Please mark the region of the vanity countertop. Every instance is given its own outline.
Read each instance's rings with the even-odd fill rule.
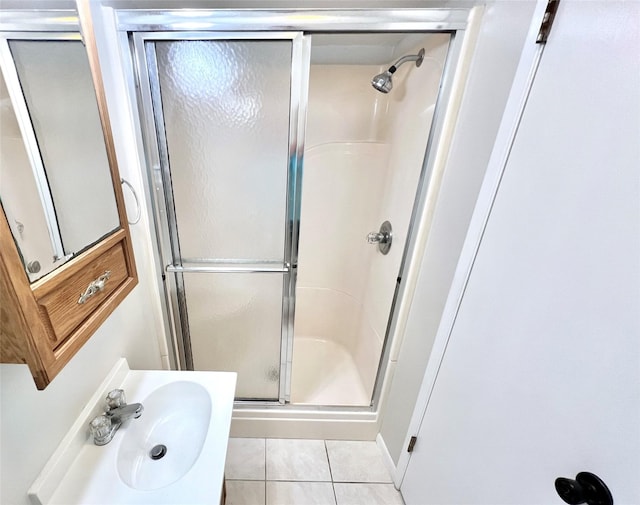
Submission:
[[[174,504],[178,503],[201,504],[219,504],[223,484],[225,463],[232,413],[237,374],[228,372],[157,371],[130,371],[125,359],[121,359],[116,365],[72,427],[28,492],[33,503],[42,505],[59,504]],[[124,389],[128,403],[141,402],[143,406],[146,398],[161,387],[178,382],[194,382],[203,387],[210,396],[211,410],[207,431],[201,450],[194,464],[178,481],[154,490],[135,489],[128,485],[119,473],[118,460],[120,450],[128,428],[136,419],[129,420],[116,432],[112,441],[103,446],[96,446],[88,432],[88,421],[104,410],[104,399],[108,391],[117,388]]]

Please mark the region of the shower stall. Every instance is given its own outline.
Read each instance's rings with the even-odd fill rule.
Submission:
[[[343,34],[312,36],[307,117],[302,188],[291,389],[291,402],[320,405],[369,405],[379,365],[422,167],[449,39],[447,34]],[[422,66],[405,64],[394,74],[395,88],[387,94],[376,91],[371,80],[404,53],[425,51]],[[391,223],[391,246],[385,255],[376,244],[367,242],[367,233],[378,232],[384,222]]]
[[[455,32],[465,27],[466,18],[449,13],[449,19],[433,21],[433,12],[412,10],[413,18],[388,12],[385,25],[360,12],[323,12],[323,21],[293,16],[284,25],[269,18],[281,14],[257,12],[206,18],[176,20],[124,11],[119,14],[119,29],[126,34],[138,87],[137,98],[147,163],[168,320],[178,368],[199,370],[238,371],[237,406],[251,405],[371,410],[382,383],[404,269],[412,256],[412,238],[428,188],[436,140],[434,115],[450,82],[442,77],[461,49]]]

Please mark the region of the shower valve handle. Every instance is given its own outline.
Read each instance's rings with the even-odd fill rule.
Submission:
[[[388,235],[383,234],[379,232],[370,232],[367,236],[367,241],[369,244],[384,243],[388,241]]]
[[[381,226],[379,232],[370,232],[367,236],[367,242],[370,244],[378,244],[378,248],[381,253],[386,255],[389,251],[392,241],[392,229],[391,224],[386,220]]]

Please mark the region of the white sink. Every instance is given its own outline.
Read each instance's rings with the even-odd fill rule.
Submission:
[[[142,416],[136,420],[132,420],[125,431],[118,451],[117,462],[119,476],[130,487],[142,490],[155,490],[174,483],[184,476],[192,467],[200,455],[208,431],[211,415],[211,399],[206,389],[196,382],[179,381],[167,384],[159,388],[141,401],[144,408]],[[153,459],[152,454],[153,448],[158,448],[156,455],[157,459]]]
[[[224,469],[235,391],[236,373],[222,372],[130,371],[125,360],[120,360],[96,393],[29,490],[29,497],[34,504],[103,504],[108,505],[123,504],[219,504],[224,476]],[[103,411],[105,393],[116,388],[124,389],[128,403],[142,403],[144,410],[140,418],[126,421],[107,445],[97,447],[88,433],[88,421]],[[160,459],[151,459],[150,454],[159,445],[166,445],[166,452]]]

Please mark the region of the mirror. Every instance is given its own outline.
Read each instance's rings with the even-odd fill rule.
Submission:
[[[3,77],[0,87],[0,199],[30,282],[37,280],[118,229],[120,225],[114,191],[87,53],[77,33],[38,38],[31,34],[3,34],[0,43],[0,61]]]

